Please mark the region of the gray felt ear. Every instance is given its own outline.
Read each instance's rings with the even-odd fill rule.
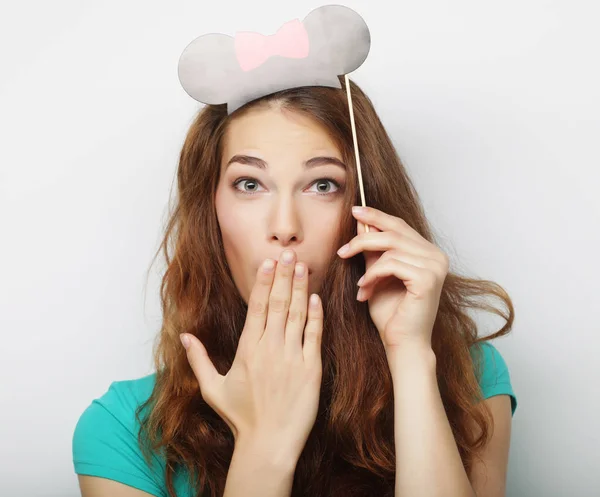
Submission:
[[[247,71],[242,70],[235,53],[234,38],[223,34],[209,34],[198,37],[189,44],[180,56],[178,71],[180,82],[185,91],[197,101],[209,104],[227,103],[228,114],[257,98],[285,89],[306,86],[323,86],[342,88],[337,76],[347,74],[357,69],[365,61],[370,49],[370,35],[367,25],[360,15],[350,8],[339,5],[327,5],[310,11],[302,23],[309,39],[309,55],[302,58],[292,58],[276,55],[270,57],[257,67]]]
[[[339,5],[328,5],[316,9],[310,12],[302,22],[309,34],[311,49],[310,57],[312,64],[338,76],[348,74],[361,66],[370,51],[370,32],[363,18],[353,10],[347,7]]]
[[[235,95],[235,86],[232,82],[236,81],[242,72],[235,55],[234,46],[234,39],[230,36],[223,34],[206,34],[195,39],[186,47],[180,57],[178,67],[178,74],[181,85],[188,94],[197,101],[208,104],[221,104],[226,102]]]

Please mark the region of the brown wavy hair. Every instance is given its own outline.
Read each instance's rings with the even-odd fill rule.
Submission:
[[[141,427],[137,438],[149,465],[152,452],[161,451],[166,461],[165,480],[170,497],[175,497],[173,483],[176,472],[187,472],[190,486],[201,496],[221,497],[223,493],[235,442],[229,427],[204,400],[179,338],[180,332],[192,333],[201,340],[220,375],[230,370],[248,309],[236,287],[226,261],[213,198],[219,181],[223,138],[230,121],[259,106],[275,105],[313,117],[330,134],[347,164],[355,164],[351,126],[344,78],[339,78],[343,88],[307,87],[284,90],[253,101],[228,116],[225,104],[204,106],[191,124],[180,155],[177,173],[177,197],[171,209],[163,240],[153,260],[163,251],[167,266],[160,287],[163,321],[152,352],[157,378],[151,395],[135,412]],[[367,303],[355,300],[356,282],[365,270],[363,255],[359,254],[347,260],[332,256],[320,293],[324,310],[322,349],[323,375],[317,419],[296,466],[291,496],[356,497],[377,495],[394,496],[395,460],[392,380],[381,338],[369,316]],[[431,341],[437,359],[436,372],[444,406],[467,474],[490,436],[493,420],[482,398],[478,380],[481,374],[481,342],[509,333],[514,319],[513,304],[504,289],[494,282],[458,276],[451,270],[445,279]],[[354,82],[350,82],[367,204],[404,220],[425,239],[436,244],[417,193],[369,98]],[[360,204],[356,167],[349,167],[344,210],[346,214],[339,228],[338,247],[356,235],[356,221],[350,213],[350,206]],[[501,316],[507,323],[493,335],[478,337],[476,322],[467,314],[469,309],[485,310]],[[505,303],[505,309],[491,306],[482,296],[495,296]],[[142,419],[141,412],[149,408],[148,415]]]

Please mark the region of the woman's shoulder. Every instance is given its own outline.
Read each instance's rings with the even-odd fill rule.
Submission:
[[[153,390],[157,373],[153,373],[145,376],[133,379],[113,381],[105,392],[98,397],[93,399],[82,415],[83,421],[87,418],[92,418],[94,426],[112,419],[105,414],[109,414],[130,430],[136,432],[139,427],[139,423],[136,416],[136,412],[139,406],[148,400]]]
[[[135,423],[135,413],[138,407],[146,401],[150,396],[154,388],[156,377],[156,372],[148,375],[134,379],[113,381],[101,395],[93,399],[81,415],[79,421],[86,421],[91,418],[95,423],[110,420],[105,414],[106,412],[129,428],[133,427]]]
[[[93,399],[80,416],[75,427],[72,440],[72,450],[74,470],[78,475],[89,475],[113,479],[160,497],[164,496],[164,462],[154,454],[151,465],[146,464],[138,444],[139,422],[136,415],[137,408],[149,398],[154,387],[156,373],[134,379],[113,381],[103,394]]]
[[[93,400],[108,408],[114,408],[128,411],[135,409],[149,398],[154,388],[156,377],[156,372],[148,375],[134,379],[113,381],[109,386],[107,391],[100,397]]]
[[[484,399],[497,395],[505,394],[511,396],[511,402],[512,414],[514,415],[518,404],[516,395],[514,391],[508,366],[506,361],[498,349],[489,341],[485,341],[471,347],[471,355],[474,361],[479,366],[479,370],[478,380]]]

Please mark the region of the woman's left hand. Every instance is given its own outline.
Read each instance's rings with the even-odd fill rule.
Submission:
[[[341,257],[348,258],[362,252],[365,259],[366,271],[360,284],[362,294],[358,300],[367,301],[370,315],[380,334],[386,350],[400,346],[408,340],[430,347],[433,327],[437,315],[442,286],[449,269],[449,257],[436,246],[426,240],[402,219],[385,213],[372,207],[365,207],[365,214],[353,213],[358,222],[358,235],[347,244],[348,249],[345,253],[337,252]],[[369,225],[369,233],[365,229],[364,224]]]

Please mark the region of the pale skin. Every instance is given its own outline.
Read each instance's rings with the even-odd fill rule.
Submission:
[[[492,411],[495,427],[490,441],[482,453],[483,463],[476,462],[470,474],[465,474],[443,405],[435,376],[435,357],[430,348],[431,330],[441,286],[448,269],[445,255],[406,226],[402,220],[370,208],[365,216],[356,215],[358,234],[350,243],[351,252],[337,257],[348,257],[363,252],[367,269],[363,300],[368,300],[371,314],[384,343],[394,382],[396,456],[404,463],[397,468],[396,495],[406,497],[414,495],[504,497],[511,430],[510,398],[503,394],[484,401]],[[296,261],[311,269],[304,290],[307,296],[320,290],[321,277],[338,248],[333,245],[336,235],[330,226],[338,226],[342,213],[342,197],[347,171],[339,163],[341,154],[324,130],[308,118],[270,108],[256,110],[231,122],[224,145],[220,179],[216,194],[216,208],[228,264],[241,295],[247,303],[259,278],[259,268],[266,258],[277,260],[286,247],[294,252]],[[255,470],[248,470],[246,454],[254,453],[249,437],[245,447],[237,448],[230,472],[234,474],[241,493],[255,487],[257,495],[290,496],[294,463],[274,466],[271,461]],[[108,479],[78,475],[83,497],[148,497],[148,493]],[[192,346],[186,351],[191,364],[198,363],[203,350]],[[271,474],[280,483],[264,489],[265,474]],[[330,157],[331,161],[320,159],[314,167],[306,168],[304,164],[315,157]],[[226,493],[230,497],[238,496],[233,482]],[[364,224],[370,225],[370,233],[365,233]],[[409,321],[412,326],[398,326]]]
[[[325,132],[306,117],[276,110],[255,111],[232,122],[227,132],[221,167],[221,176],[215,196],[216,209],[226,255],[233,277],[243,299],[247,302],[255,277],[256,270],[265,258],[277,260],[284,248],[293,249],[299,261],[305,263],[310,271],[310,292],[316,292],[320,288],[321,278],[338,247],[333,246],[337,234],[332,227],[339,226],[342,213],[343,195],[347,172],[343,166],[340,152]],[[314,165],[320,156],[334,160],[321,159],[312,167],[303,167],[304,163],[312,159]],[[231,183],[239,181],[234,189]],[[255,165],[264,165],[264,169]]]

